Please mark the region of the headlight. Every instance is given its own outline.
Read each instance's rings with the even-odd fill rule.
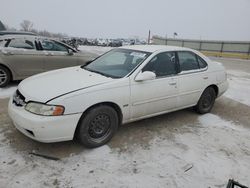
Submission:
[[[34,102],[30,102],[25,106],[25,110],[29,111],[30,112],[38,115],[51,116],[56,116],[63,115],[64,111],[64,107],[63,106],[55,105],[48,105]]]

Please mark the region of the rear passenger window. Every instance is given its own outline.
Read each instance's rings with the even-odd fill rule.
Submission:
[[[190,52],[178,52],[179,62],[181,71],[183,71],[194,70],[199,69],[199,65],[197,61],[196,55]]]

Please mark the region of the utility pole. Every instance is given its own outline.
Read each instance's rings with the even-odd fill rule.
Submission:
[[[148,44],[150,44],[151,32],[149,29],[148,38]]]
[[[165,45],[167,45],[168,35],[166,32],[165,41]]]

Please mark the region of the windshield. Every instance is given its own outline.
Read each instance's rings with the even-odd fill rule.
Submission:
[[[83,67],[84,69],[101,74],[108,77],[117,78],[121,78],[127,75],[131,72],[148,57],[151,53],[145,52],[126,49],[114,49],[100,57],[91,63]]]

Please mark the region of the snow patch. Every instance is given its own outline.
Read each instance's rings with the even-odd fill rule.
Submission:
[[[94,151],[92,157],[86,157],[86,153],[79,156],[75,156],[74,160],[79,162],[83,157],[86,162],[83,168],[79,168],[79,175],[69,178],[70,172],[65,171],[62,175],[63,179],[67,179],[72,182],[73,187],[103,186],[110,187],[167,187],[196,187],[214,187],[220,185],[225,187],[229,178],[234,178],[245,184],[250,184],[248,176],[250,172],[249,130],[240,131],[230,122],[224,120],[215,115],[207,114],[199,118],[200,128],[196,125],[186,127],[191,131],[186,133],[176,133],[174,140],[167,139],[163,139],[157,136],[150,143],[149,149],[144,149],[139,146],[135,146],[130,152],[118,153],[106,148]],[[88,176],[85,181],[81,181],[81,173]],[[95,155],[99,155],[97,165]],[[89,170],[93,173],[92,175],[87,173]]]
[[[199,124],[189,125],[179,129],[179,131],[174,133],[174,138],[165,137],[164,130],[161,135],[156,135],[149,143],[149,147],[145,148],[135,144],[127,151],[119,151],[106,145],[102,147],[90,150],[83,150],[83,152],[77,155],[73,155],[60,161],[50,161],[45,159],[29,156],[24,153],[14,153],[8,145],[0,147],[0,161],[1,165],[0,180],[0,184],[6,187],[51,187],[55,186],[62,187],[139,187],[147,188],[158,187],[225,187],[229,178],[233,178],[246,185],[250,185],[250,181],[249,177],[250,171],[250,130],[245,128],[244,131],[237,130],[236,125],[231,122],[226,121],[215,115],[211,114],[198,117]]]
[[[248,78],[244,78],[242,74],[239,72],[238,71],[237,75],[241,75],[243,77],[232,77],[228,78],[229,86],[229,88],[224,95],[225,96],[239,102],[244,104],[250,106],[250,79]],[[246,72],[245,76],[247,74]]]
[[[222,119],[218,116],[211,114],[205,114],[200,116],[199,115],[199,120],[202,126],[209,127],[211,128],[212,127],[229,128],[233,130],[236,130],[241,131],[246,130],[243,127],[235,125],[233,122],[229,122]]]
[[[8,98],[13,95],[14,91],[15,92],[17,88],[17,86],[8,86],[10,87],[0,88],[0,99]]]
[[[242,71],[231,70],[227,70],[227,74],[235,77],[246,77],[250,78],[250,73],[249,73]]]

